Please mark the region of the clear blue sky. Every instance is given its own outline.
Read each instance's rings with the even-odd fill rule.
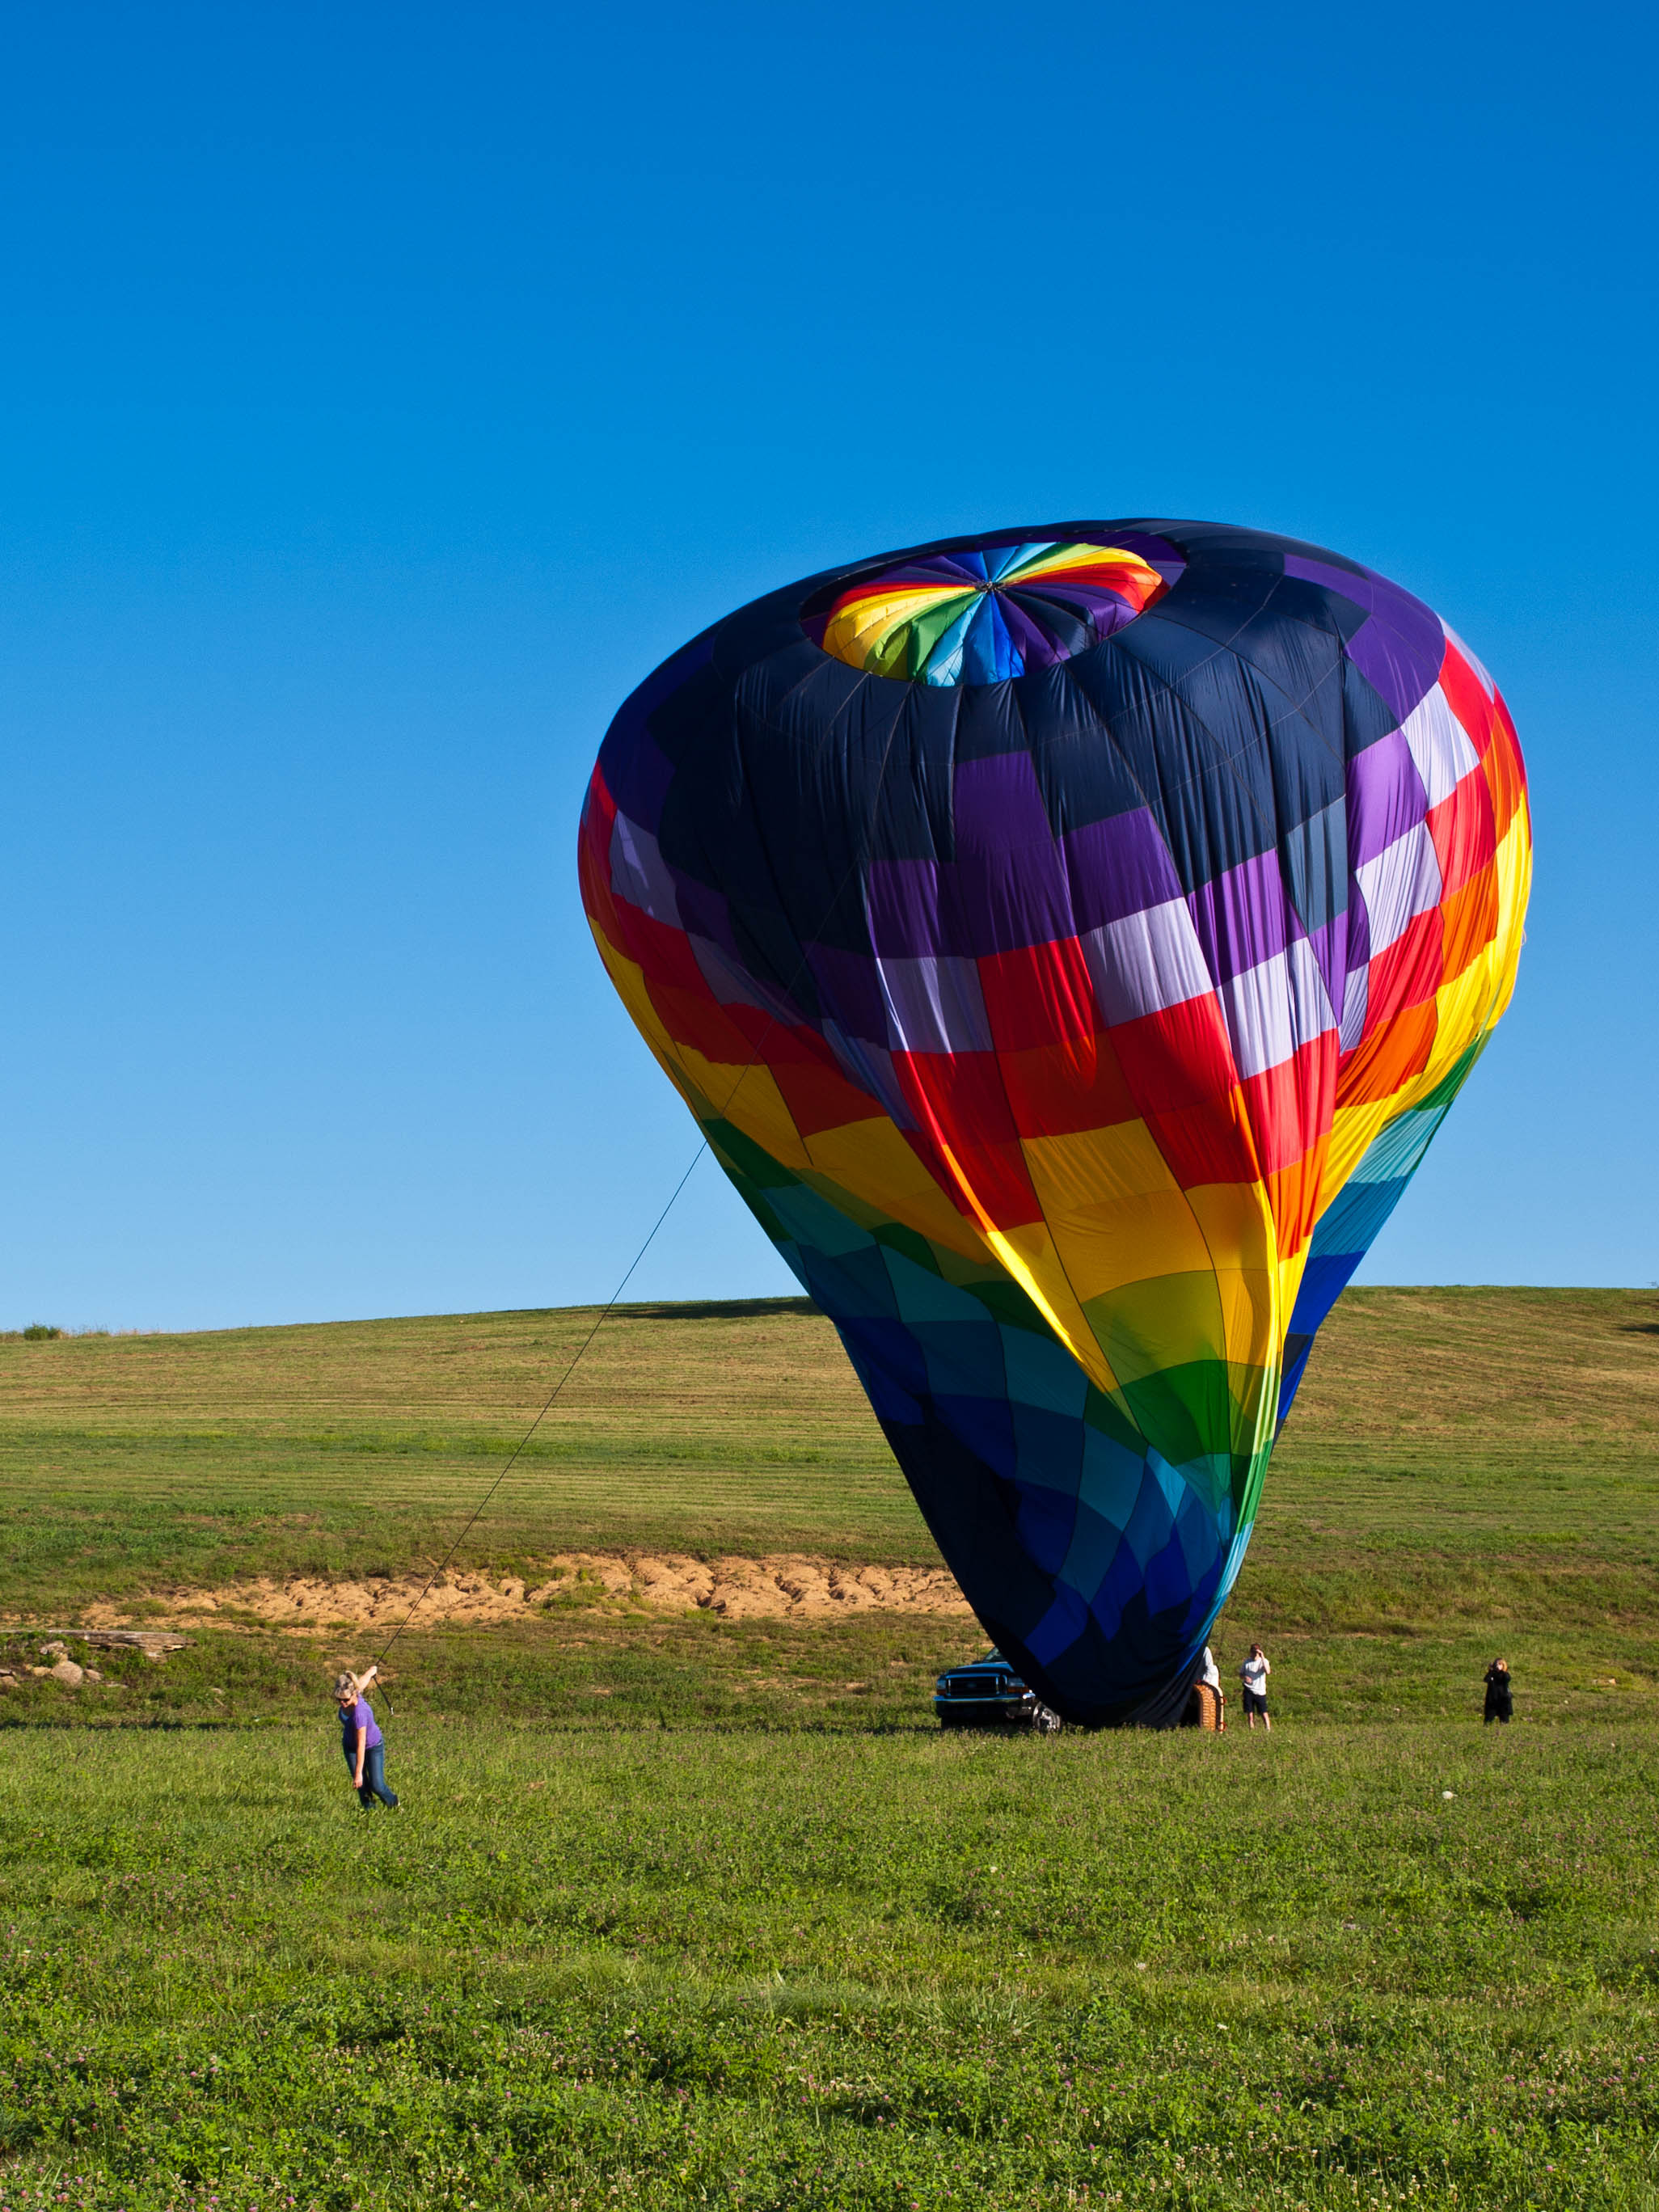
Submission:
[[[0,420],[5,1215],[0,1323],[173,1327],[573,1302],[604,1297],[694,1149],[694,1130],[611,995],[580,917],[572,856],[581,788],[613,706],[675,644],[759,590],[845,556],[1046,514],[1188,514],[1292,532],[1373,563],[1431,600],[1486,658],[1515,710],[1534,780],[1538,884],[1516,1005],[1369,1265],[1369,1279],[1626,1283],[1658,1278],[1655,481],[1653,19],[1635,7],[905,7],[110,6],[66,1],[8,21]],[[787,1286],[771,1250],[706,1161],[635,1287],[654,1295],[742,1294]]]

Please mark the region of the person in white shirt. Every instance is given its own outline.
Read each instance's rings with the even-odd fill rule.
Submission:
[[[1248,1725],[1253,1732],[1258,1713],[1267,1731],[1271,1732],[1271,1719],[1267,1710],[1267,1680],[1272,1669],[1259,1642],[1250,1646],[1249,1656],[1241,1666],[1239,1671],[1243,1687],[1243,1702]]]
[[[1212,1649],[1207,1645],[1204,1649],[1200,1674],[1199,1680],[1202,1684],[1217,1691],[1220,1690],[1220,1675]]]

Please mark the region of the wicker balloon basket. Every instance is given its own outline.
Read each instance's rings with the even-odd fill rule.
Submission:
[[[1194,1684],[1181,1724],[1218,1734],[1225,1732],[1225,1705],[1224,1693],[1218,1688],[1201,1682]]]

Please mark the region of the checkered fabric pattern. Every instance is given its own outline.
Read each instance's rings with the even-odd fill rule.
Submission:
[[[579,836],[582,893],[602,957],[629,1011],[769,1237],[836,1327],[939,1544],[988,1632],[1059,1711],[1085,1723],[1171,1718],[1243,1559],[1271,1448],[1322,1318],[1396,1201],[1511,994],[1531,870],[1525,775],[1510,717],[1480,663],[1425,605],[1357,563],[1296,542],[1217,525],[1066,521],[947,542],[854,564],[769,595],[719,623],[660,667],[620,709],[595,767]]]

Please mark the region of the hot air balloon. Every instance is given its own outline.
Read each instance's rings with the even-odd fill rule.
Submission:
[[[988,1633],[1057,1712],[1083,1724],[1171,1723],[1243,1559],[1270,1455],[1321,1322],[1398,1199],[1512,993],[1531,870],[1525,775],[1510,714],[1479,660],[1425,605],[1354,561],[1280,537],[1206,523],[1065,522],[953,539],[848,564],[771,593],[718,623],[661,665],[621,708],[601,747],[580,829],[581,890],[601,956],[623,1003],[765,1232],[837,1330],[936,1541]]]

